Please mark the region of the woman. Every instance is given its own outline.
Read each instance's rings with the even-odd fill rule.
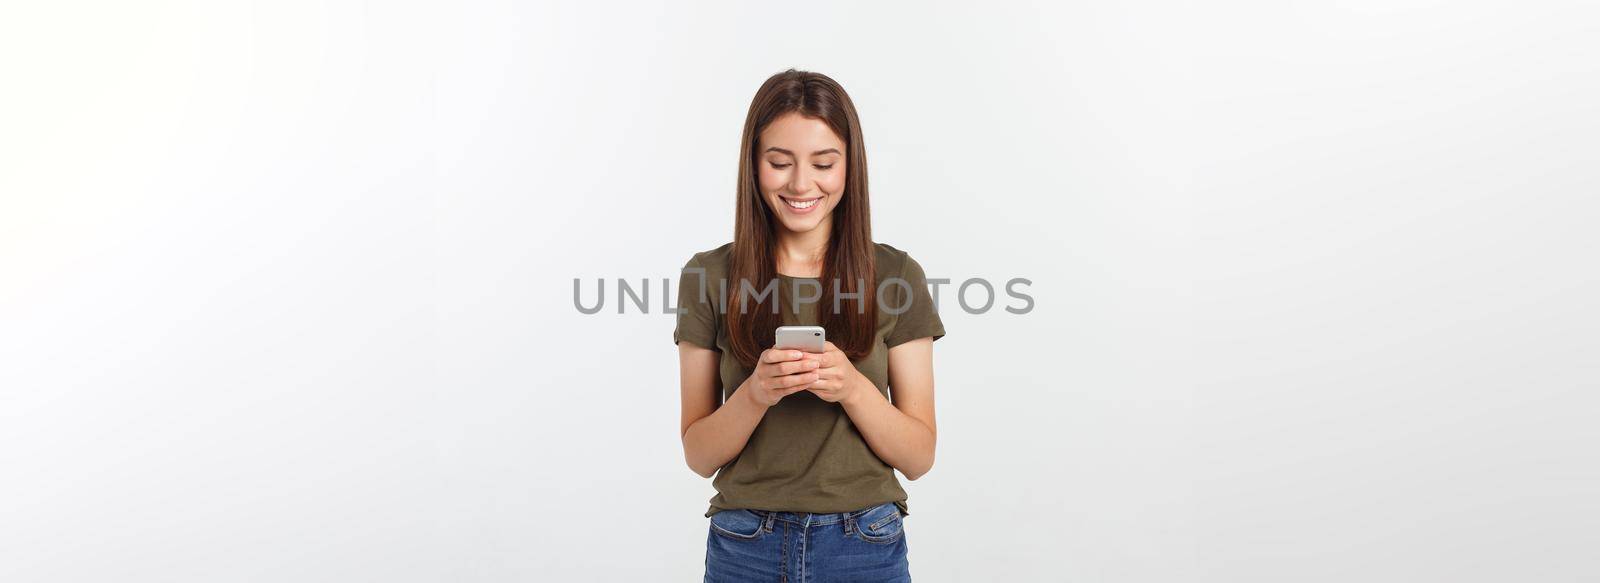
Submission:
[[[845,90],[825,75],[790,70],[769,78],[755,95],[746,118],[739,165],[734,242],[692,256],[680,281],[675,341],[679,347],[682,400],[681,430],[687,463],[698,475],[715,476],[705,565],[705,581],[910,581],[903,517],[909,515],[906,495],[893,470],[915,481],[933,465],[936,440],[931,343],[945,334],[919,265],[903,251],[871,240],[865,149],[857,114]],[[823,353],[771,348],[779,325],[821,325],[828,339]]]

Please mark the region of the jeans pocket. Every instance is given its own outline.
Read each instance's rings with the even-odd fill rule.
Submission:
[[[855,530],[857,537],[867,542],[881,544],[891,543],[903,536],[904,532],[903,528],[902,515],[897,506],[891,502],[871,508],[853,519],[856,525]]]
[[[765,532],[765,522],[762,517],[746,509],[724,509],[713,514],[710,518],[710,527],[713,532],[723,537],[741,541],[751,541],[759,539]]]

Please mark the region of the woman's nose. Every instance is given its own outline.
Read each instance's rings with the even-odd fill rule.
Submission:
[[[807,171],[798,167],[798,164],[791,178],[789,188],[791,192],[797,195],[803,195],[809,191],[812,180]]]

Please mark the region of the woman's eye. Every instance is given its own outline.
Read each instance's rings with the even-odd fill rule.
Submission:
[[[783,169],[793,165],[788,163],[783,163],[769,162],[772,168],[777,169]]]
[[[832,164],[824,165],[818,165],[814,164],[813,167],[819,170],[830,170],[833,166]]]

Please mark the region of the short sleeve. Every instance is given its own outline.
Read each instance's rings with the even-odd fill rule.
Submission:
[[[890,302],[889,306],[897,310],[904,309],[897,317],[894,327],[885,338],[886,347],[892,347],[916,339],[927,337],[937,340],[946,334],[928,287],[925,274],[921,266],[907,254],[904,258],[899,277],[907,285],[896,284],[885,289],[895,289],[896,302]],[[906,285],[910,288],[910,296],[908,301],[904,296]]]
[[[705,290],[707,278],[705,269],[697,255],[690,258],[679,274],[676,326],[673,337],[675,344],[684,341],[706,348],[716,350],[717,325],[715,312],[709,296]]]

